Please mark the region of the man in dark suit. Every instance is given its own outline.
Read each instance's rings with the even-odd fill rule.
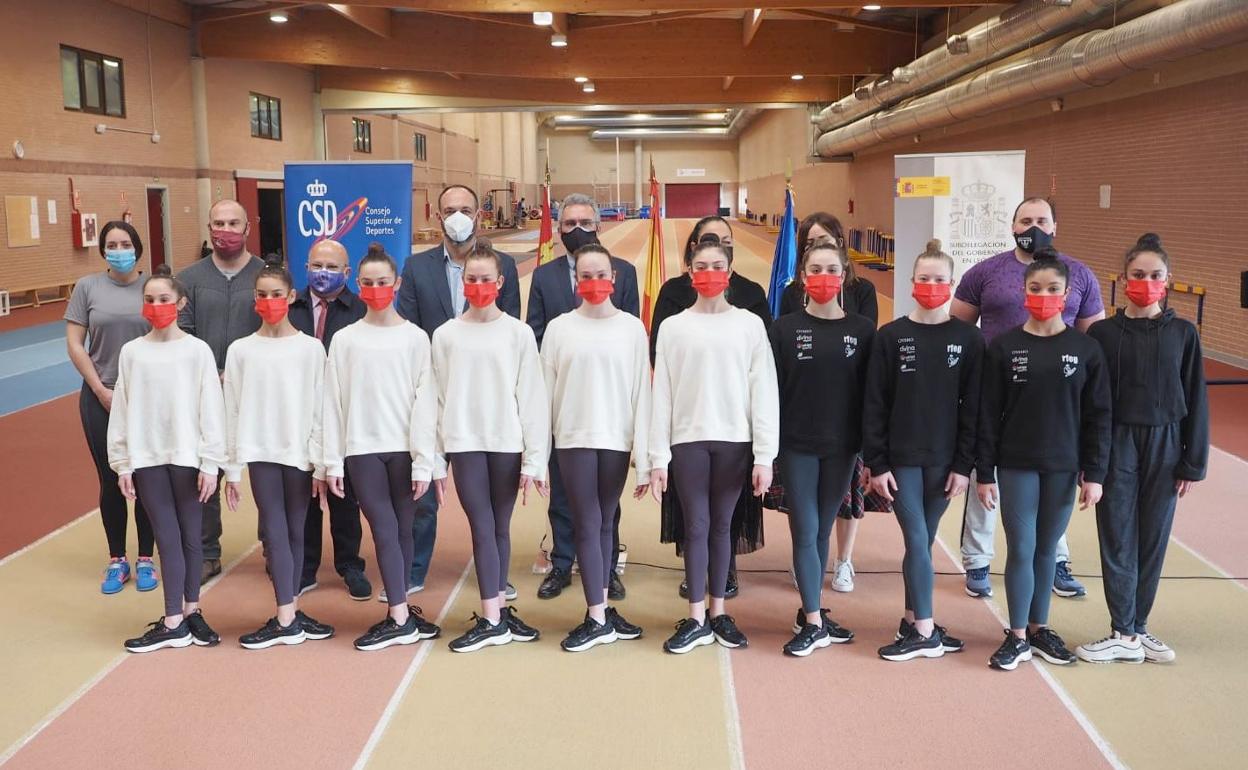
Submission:
[[[308,287],[298,292],[289,309],[288,317],[295,329],[321,340],[327,352],[335,333],[365,316],[366,306],[346,285],[350,270],[347,251],[338,241],[326,240],[316,243],[310,250],[307,263]],[[335,570],[344,580],[351,599],[365,601],[371,597],[372,588],[364,573],[365,562],[360,556],[362,533],[359,507],[348,476],[345,480],[345,498],[327,494]],[[300,594],[317,587],[316,574],[321,562],[323,516],[319,499],[310,500],[305,528],[304,558],[299,589]]]
[[[466,258],[476,245],[480,214],[478,197],[472,189],[461,185],[450,185],[442,190],[438,198],[437,218],[443,230],[443,241],[441,245],[409,257],[405,263],[398,298],[398,311],[404,318],[422,328],[431,338],[435,330],[446,321],[460,317],[467,307],[463,289],[463,269]],[[414,526],[415,549],[409,577],[409,594],[423,590],[436,538],[437,503],[433,485],[419,501]],[[515,259],[506,253],[499,253],[504,282],[496,303],[500,309],[518,319],[521,305]]]
[[[552,319],[575,308],[581,300],[575,293],[575,279],[572,255],[581,246],[598,242],[600,219],[596,202],[585,194],[575,193],[566,197],[560,206],[559,233],[566,254],[538,267],[532,275],[526,321],[533,329],[540,347],[546,326]],[[558,467],[552,456],[549,468],[550,500],[548,512],[553,538],[551,553],[552,569],[538,589],[538,598],[548,599],[558,596],[571,582],[571,566],[575,554],[573,522]],[[617,307],[637,317],[640,313],[637,274],[632,263],[612,256],[615,279],[612,301]],[[613,569],[608,590],[608,597],[615,602],[624,597],[625,588]],[[620,509],[617,505],[615,520],[616,563],[618,559]]]

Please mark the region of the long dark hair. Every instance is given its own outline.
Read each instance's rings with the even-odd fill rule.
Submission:
[[[110,231],[117,229],[123,230],[129,236],[134,248],[137,259],[141,259],[143,254],[143,244],[138,232],[131,224],[122,220],[114,220],[106,223],[100,230],[98,237],[98,249],[102,257],[105,256],[105,245],[107,237]]]
[[[1033,256],[1033,261],[1027,266],[1024,276],[1024,281],[1028,280],[1035,273],[1045,269],[1054,270],[1062,278],[1064,283],[1069,287],[1070,279],[1070,271],[1068,265],[1060,259],[1057,250],[1049,245],[1036,250]]]
[[[797,233],[797,252],[800,260],[809,248],[809,233],[813,226],[817,225],[829,233],[836,241],[836,245],[844,251],[846,257],[843,283],[848,284],[859,280],[852,261],[848,259],[848,246],[842,224],[836,217],[827,212],[817,211],[808,215],[799,223]]]
[[[684,262],[687,268],[691,263],[694,254],[702,235],[702,231],[706,225],[712,222],[720,222],[727,226],[731,233],[731,225],[726,219],[717,215],[700,218],[695,224],[686,242],[683,254]]]

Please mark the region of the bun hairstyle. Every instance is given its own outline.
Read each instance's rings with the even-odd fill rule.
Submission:
[[[500,255],[492,246],[489,241],[482,239],[478,239],[473,248],[465,258],[465,264],[469,261],[477,260],[491,262],[501,277],[502,274],[502,263]]]
[[[1045,246],[1035,251],[1032,262],[1027,267],[1024,276],[1024,280],[1028,279],[1035,273],[1041,270],[1054,270],[1064,281],[1069,286],[1070,274],[1068,265],[1060,259],[1057,250],[1051,246]]]
[[[122,220],[114,220],[105,223],[99,231],[98,240],[98,249],[101,256],[105,256],[105,246],[108,234],[115,229],[120,229],[127,233],[133,245],[137,259],[141,259],[143,254],[143,244],[138,232],[131,224]]]
[[[1124,269],[1129,266],[1134,259],[1141,254],[1150,253],[1159,256],[1169,272],[1170,266],[1170,257],[1163,247],[1161,237],[1155,233],[1149,232],[1140,236],[1134,246],[1126,252],[1124,264]]]
[[[281,281],[289,292],[293,287],[293,280],[291,275],[286,268],[282,256],[275,254],[271,254],[265,257],[265,264],[257,276],[257,282],[262,278],[275,278]]]
[[[721,243],[718,237],[712,234],[708,234],[700,239],[694,247],[688,258],[688,263],[691,265],[694,258],[698,255],[705,251],[714,249],[722,254],[727,260],[729,266],[731,266],[733,259],[731,254]]]
[[[381,263],[387,265],[393,275],[398,278],[398,271],[396,262],[385,250],[383,246],[378,242],[373,242],[369,244],[367,253],[361,260],[359,264],[359,268],[361,272],[365,265],[372,263]]]
[[[686,242],[684,252],[684,259],[686,266],[689,266],[696,251],[701,242],[703,236],[702,232],[705,226],[713,222],[721,222],[731,231],[731,225],[722,217],[715,215],[702,218],[696,222]],[[715,245],[719,245],[717,237]]]
[[[603,245],[596,243],[591,243],[576,249],[572,256],[574,266],[578,263],[580,258],[584,255],[594,253],[601,254],[607,257],[610,262],[611,254]]]
[[[916,271],[919,260],[927,259],[940,260],[946,263],[950,270],[951,279],[955,271],[955,266],[953,258],[948,254],[942,251],[942,244],[940,240],[933,238],[927,242],[924,251],[916,257],[914,265]]]
[[[185,295],[185,290],[181,283],[172,275],[172,271],[167,263],[158,266],[154,268],[151,274],[144,282],[143,288],[145,292],[148,285],[156,281],[165,281],[170,285],[177,299],[182,299]]]

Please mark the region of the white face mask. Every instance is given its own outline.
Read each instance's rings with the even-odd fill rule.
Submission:
[[[473,236],[475,225],[474,219],[463,213],[458,211],[443,220],[443,226],[444,232],[451,241],[457,244],[465,243]]]

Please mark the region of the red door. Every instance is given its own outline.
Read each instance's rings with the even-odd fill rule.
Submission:
[[[665,187],[665,217],[670,218],[699,218],[716,214],[719,207],[720,184],[715,183],[679,184],[667,183]]]
[[[147,207],[149,230],[146,246],[146,251],[150,258],[150,265],[153,270],[166,262],[165,245],[165,231],[163,199],[166,191],[162,189],[152,189],[147,189]]]
[[[261,244],[259,209],[258,180],[253,178],[244,178],[240,177],[235,179],[236,187],[236,199],[246,212],[250,223],[250,228],[246,245],[248,252],[254,255],[262,255]]]

